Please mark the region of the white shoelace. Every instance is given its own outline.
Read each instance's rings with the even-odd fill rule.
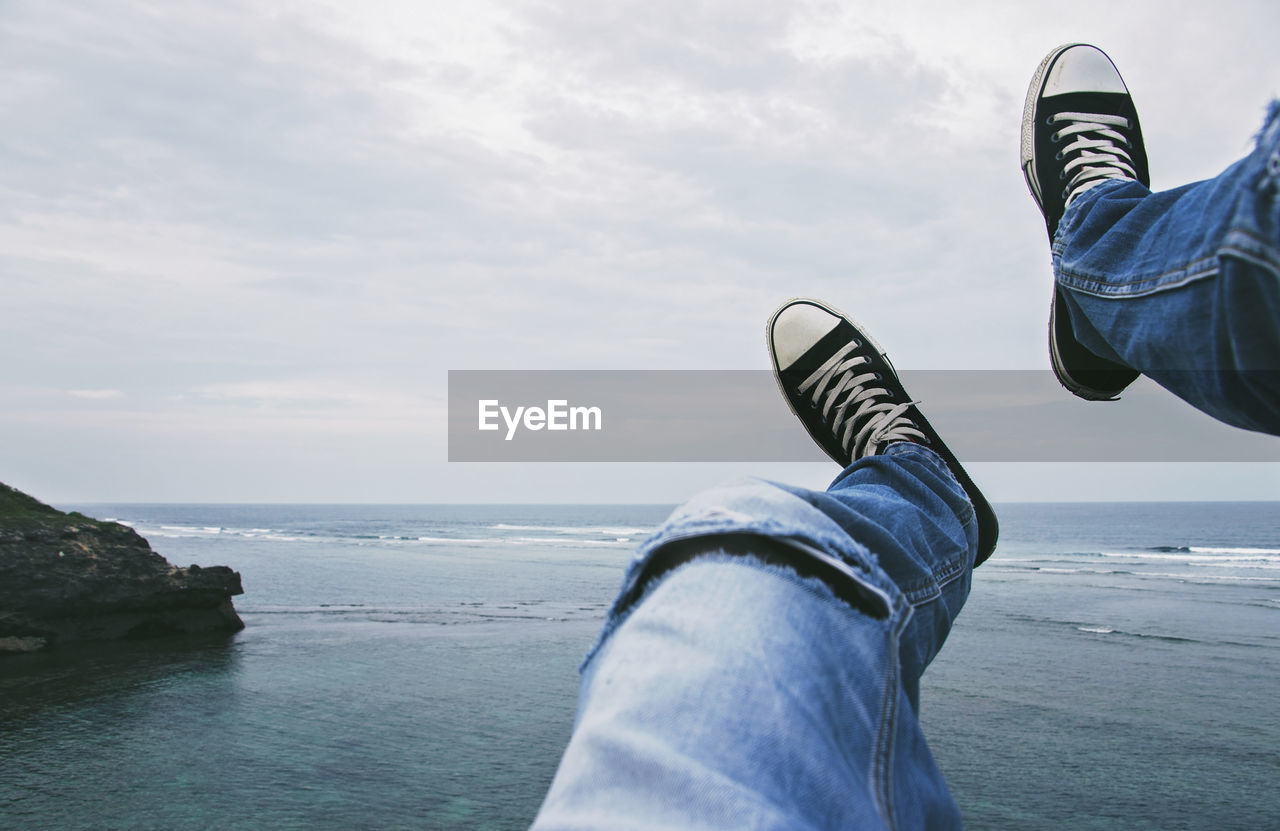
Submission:
[[[1113,128],[1131,128],[1128,119],[1118,116],[1091,113],[1063,112],[1050,117],[1048,124],[1066,122],[1070,125],[1051,134],[1051,142],[1058,143],[1071,137],[1072,141],[1057,152],[1057,160],[1076,154],[1063,168],[1063,177],[1070,177],[1062,193],[1066,205],[1085,190],[1109,178],[1138,179],[1133,161],[1128,152],[1131,144],[1127,137]]]
[[[799,386],[798,391],[804,395],[812,389],[812,404],[821,405],[823,418],[831,427],[841,446],[854,460],[875,454],[885,445],[894,441],[927,441],[926,437],[905,414],[910,407],[919,402],[890,403],[888,391],[875,383],[881,379],[875,372],[856,373],[855,368],[871,363],[866,356],[847,357],[861,343],[855,340],[838,351]]]

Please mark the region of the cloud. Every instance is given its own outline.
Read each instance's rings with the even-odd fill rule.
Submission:
[[[151,4],[127,0],[109,8],[13,2],[0,10],[0,116],[0,272],[6,311],[0,322],[4,389],[120,390],[126,397],[96,402],[129,409],[139,453],[149,429],[207,437],[220,423],[267,443],[290,418],[340,419],[343,434],[392,430],[376,413],[399,413],[398,441],[443,444],[443,424],[419,405],[442,398],[448,368],[763,368],[762,321],[782,299],[799,293],[823,296],[869,325],[900,366],[919,368],[1043,368],[1048,269],[1043,229],[1015,163],[1021,101],[1029,75],[1047,48],[1083,36],[1112,51],[1139,99],[1156,174],[1167,186],[1210,173],[1242,152],[1268,98],[1277,8],[1260,0],[1213,5],[1083,2],[1066,17],[1030,5],[861,2],[621,2],[481,0],[461,6],[406,1]],[[94,435],[93,422],[68,415],[62,435],[32,432],[53,405],[10,395],[1,405],[15,434],[0,462],[38,467],[39,448]],[[219,460],[232,499],[237,463],[251,480],[256,460]],[[303,469],[302,448],[272,464]]]
[[[72,397],[90,400],[107,400],[123,398],[125,395],[122,391],[114,389],[90,389],[86,390],[70,390],[66,393]]]

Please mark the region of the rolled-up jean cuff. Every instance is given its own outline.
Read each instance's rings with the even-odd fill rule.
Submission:
[[[903,593],[880,567],[875,556],[821,510],[787,490],[767,481],[750,479],[716,488],[701,494],[680,508],[655,534],[641,544],[627,570],[622,587],[595,645],[583,661],[584,668],[618,627],[673,568],[701,553],[718,551],[755,556],[768,563],[786,566],[802,577],[818,578],[852,609],[879,618],[893,618],[900,628],[911,615],[911,607]]]
[[[892,610],[892,600],[888,595],[863,579],[862,575],[842,560],[801,540],[742,533],[731,533],[690,537],[674,540],[651,551],[641,568],[631,571],[619,597],[618,611],[624,614],[641,599],[648,589],[673,569],[695,558],[713,553],[727,557],[744,555],[768,564],[788,568],[799,576],[816,579],[826,584],[836,597],[863,614],[880,619],[889,617]]]

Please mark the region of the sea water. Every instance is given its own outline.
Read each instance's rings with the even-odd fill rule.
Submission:
[[[160,641],[9,658],[0,663],[0,828],[111,829],[516,829],[528,826],[549,783],[572,726],[579,660],[593,642],[634,545],[670,511],[664,506],[409,506],[95,505],[63,507],[130,523],[175,564],[229,565],[242,573],[246,593],[235,601],[248,627],[236,636],[181,643]],[[970,828],[985,829],[1280,828],[1280,712],[1280,505],[1273,503],[1000,505],[1003,537],[994,558],[976,572],[973,595],[923,683],[921,721]]]

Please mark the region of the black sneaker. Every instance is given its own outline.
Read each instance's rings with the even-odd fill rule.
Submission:
[[[1024,109],[1021,142],[1021,162],[1026,182],[1044,217],[1051,243],[1063,214],[1071,201],[1089,188],[1109,179],[1135,180],[1149,186],[1148,165],[1136,111],[1125,83],[1106,53],[1088,44],[1067,44],[1052,51],[1042,61],[1031,82]],[[1055,288],[1051,305],[1049,341],[1052,365],[1061,384],[1079,397],[1092,400],[1112,400],[1139,375],[1131,368],[1100,357],[1084,348],[1074,337],[1067,312],[1058,313],[1060,289]]]
[[[995,548],[999,527],[992,507],[902,387],[894,367],[881,348],[848,317],[818,301],[797,298],[784,304],[770,319],[765,333],[779,387],[791,408],[820,447],[842,467],[858,459],[877,454],[895,442],[908,441],[927,446],[942,457],[971,500],[977,514],[979,534],[976,566],[986,560]]]

